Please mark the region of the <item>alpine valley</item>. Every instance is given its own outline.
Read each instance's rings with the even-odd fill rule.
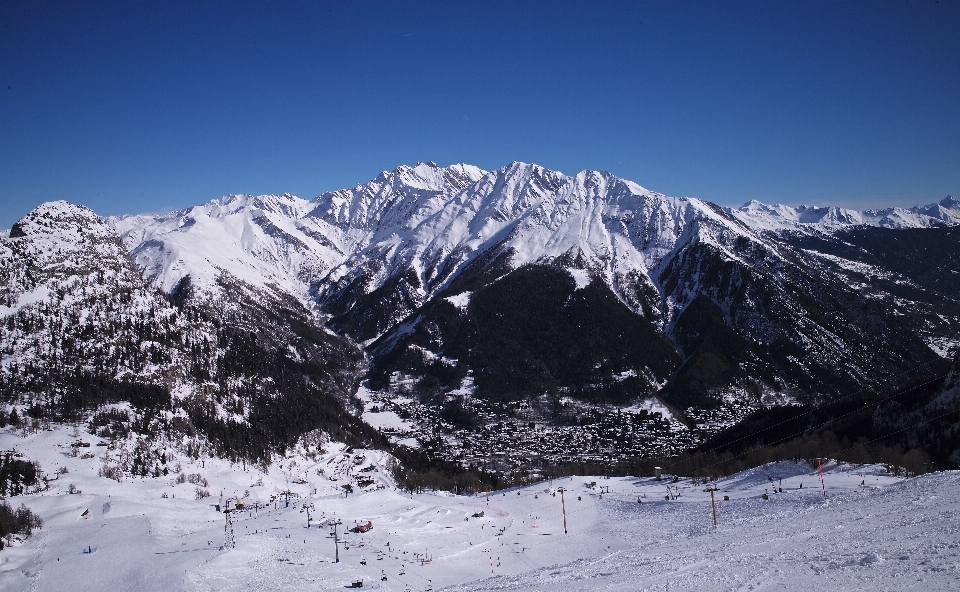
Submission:
[[[60,201],[43,204],[19,221],[0,239],[0,421],[28,430],[59,422],[80,424],[127,452],[103,471],[156,476],[165,471],[166,448],[265,465],[312,433],[354,446],[387,450],[407,466],[438,464],[502,475],[543,471],[558,465],[662,457],[705,446],[723,430],[750,425],[762,430],[780,425],[782,410],[821,410],[817,420],[777,429],[767,444],[833,423],[840,431],[849,408],[870,406],[856,435],[871,440],[899,428],[890,445],[922,449],[926,460],[946,469],[960,463],[957,443],[896,422],[909,415],[921,423],[959,405],[942,400],[960,344],[960,202],[950,197],[931,205],[870,211],[749,203],[733,210],[698,199],[665,196],[607,173],[588,170],[572,176],[516,161],[491,173],[469,165],[400,167],[361,185],[306,200],[289,195],[232,195],[171,213],[102,218],[83,206]],[[957,435],[956,416],[936,429]]]

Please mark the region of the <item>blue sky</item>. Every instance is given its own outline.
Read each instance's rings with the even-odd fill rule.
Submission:
[[[6,0],[0,4],[0,227],[7,227],[43,200],[67,199],[108,215],[184,207],[230,193],[291,193],[304,197],[366,181],[400,164],[468,162],[492,170],[519,159],[572,174],[584,169],[603,169],[665,194],[695,196],[730,206],[752,199],[777,203],[873,207],[927,203],[960,193],[960,0],[837,2],[268,2],[54,2]]]

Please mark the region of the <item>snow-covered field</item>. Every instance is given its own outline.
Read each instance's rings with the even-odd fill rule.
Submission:
[[[365,590],[592,590],[905,589],[960,589],[960,472],[939,473],[902,481],[878,466],[825,466],[826,501],[816,472],[805,464],[783,463],[761,467],[714,482],[718,525],[713,525],[709,491],[687,479],[572,477],[502,492],[465,496],[437,492],[412,495],[394,490],[380,452],[345,449],[329,442],[322,456],[278,459],[267,472],[210,459],[193,461],[177,456],[185,474],[199,473],[208,480],[211,497],[196,500],[194,483],[175,484],[175,476],[115,481],[96,476],[100,460],[71,455],[69,428],[59,428],[22,438],[8,431],[0,432],[0,450],[18,449],[53,475],[60,466],[69,469],[42,494],[12,499],[14,505],[24,502],[43,517],[45,526],[26,542],[0,551],[0,590],[340,590],[361,579]],[[221,493],[246,499],[247,510],[232,513],[236,547],[224,547],[225,516],[214,509]],[[371,491],[342,495],[345,474],[359,471],[375,480]],[[339,564],[330,532],[332,518],[340,521]],[[374,528],[363,535],[344,531],[370,519]],[[288,488],[301,496],[289,502],[271,497]],[[304,505],[312,505],[309,529]],[[83,493],[66,494],[70,483]]]

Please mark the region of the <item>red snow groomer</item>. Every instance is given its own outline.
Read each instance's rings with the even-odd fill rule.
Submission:
[[[373,528],[372,521],[369,521],[364,524],[358,525],[351,529],[352,532],[359,533],[365,533],[369,531]]]

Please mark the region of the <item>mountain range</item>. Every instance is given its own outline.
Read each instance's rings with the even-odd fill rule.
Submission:
[[[658,406],[685,447],[739,421],[759,409],[795,404],[820,405],[859,393],[888,391],[944,373],[960,344],[960,202],[950,197],[931,205],[870,211],[751,203],[728,209],[700,199],[669,197],[604,172],[584,171],[572,177],[532,164],[515,162],[491,173],[470,165],[397,167],[364,184],[305,200],[291,195],[232,195],[179,211],[101,219],[88,209],[65,202],[45,203],[14,225],[0,244],[0,300],[3,400],[35,408],[36,417],[130,399],[130,384],[160,389],[169,423],[180,417],[181,436],[199,431],[224,450],[261,457],[313,428],[345,430],[360,441],[381,438],[361,421],[370,411],[354,396],[358,388],[384,395],[425,448],[469,456],[458,433],[478,430],[505,416],[557,426],[583,422],[588,411]],[[112,387],[113,397],[81,396],[69,374]],[[285,395],[293,409],[313,405],[302,421],[269,410]],[[403,400],[426,411],[419,425],[413,419]]]

